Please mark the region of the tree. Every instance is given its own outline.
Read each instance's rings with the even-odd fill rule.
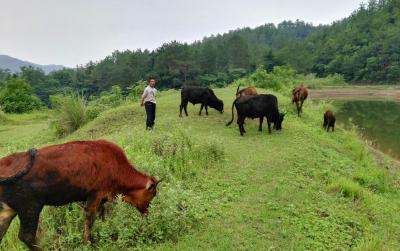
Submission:
[[[6,69],[5,70],[0,68],[0,82],[1,82],[10,78],[11,78],[11,74],[10,70]]]
[[[0,102],[1,110],[8,113],[22,113],[34,110],[40,108],[41,103],[38,97],[33,94],[33,90],[29,83],[27,83],[24,79],[20,78],[13,78],[4,82],[4,84],[0,90]]]

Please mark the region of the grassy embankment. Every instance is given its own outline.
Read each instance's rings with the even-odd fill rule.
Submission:
[[[112,206],[106,221],[97,220],[94,229],[95,243],[93,247],[82,245],[83,218],[81,208],[76,204],[58,208],[46,208],[42,214],[39,234],[42,246],[47,250],[215,250],[396,250],[400,245],[400,215],[399,172],[384,162],[377,166],[373,161],[364,142],[358,138],[357,133],[339,128],[335,133],[325,133],[321,127],[322,113],[330,104],[323,102],[316,103],[306,101],[302,118],[297,117],[288,97],[277,94],[281,110],[287,111],[281,132],[274,131],[270,136],[265,130],[261,133],[257,131],[258,121],[247,120],[245,126],[248,133],[240,138],[236,123],[228,128],[223,124],[230,119],[230,108],[235,87],[214,90],[225,101],[225,111],[222,115],[211,109],[209,117],[196,115],[200,106],[189,107],[189,117],[178,118],[179,93],[175,91],[163,92],[158,99],[156,130],[149,132],[144,130],[144,111],[136,104],[126,104],[103,113],[99,117],[68,137],[60,140],[53,137],[54,133],[48,125],[54,114],[45,114],[39,119],[32,115],[13,116],[9,122],[0,127],[0,156],[18,150],[25,150],[29,147],[78,139],[104,138],[114,141],[124,148],[129,158],[140,169],[165,179],[155,200],[148,218],[142,219],[135,210],[121,203]],[[0,247],[1,250],[19,250],[23,247],[17,239],[18,222],[14,221]]]

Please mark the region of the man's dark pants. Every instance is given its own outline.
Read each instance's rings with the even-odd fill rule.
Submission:
[[[146,128],[153,128],[154,124],[156,108],[156,104],[151,102],[145,102],[145,108],[147,117],[146,120]]]

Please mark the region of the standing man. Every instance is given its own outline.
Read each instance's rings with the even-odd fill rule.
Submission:
[[[155,79],[149,79],[148,84],[143,93],[141,101],[141,106],[145,106],[146,114],[147,118],[146,119],[146,130],[152,130],[154,126],[155,115],[156,107],[156,101],[155,97],[157,91],[155,87],[156,82]]]

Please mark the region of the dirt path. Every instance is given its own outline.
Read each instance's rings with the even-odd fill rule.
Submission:
[[[351,97],[358,98],[388,98],[393,99],[400,102],[400,89],[396,88],[385,89],[369,87],[362,87],[356,86],[358,87],[349,87],[351,88],[346,87],[341,89],[335,89],[313,90],[310,91],[310,99],[333,98],[347,98]]]

